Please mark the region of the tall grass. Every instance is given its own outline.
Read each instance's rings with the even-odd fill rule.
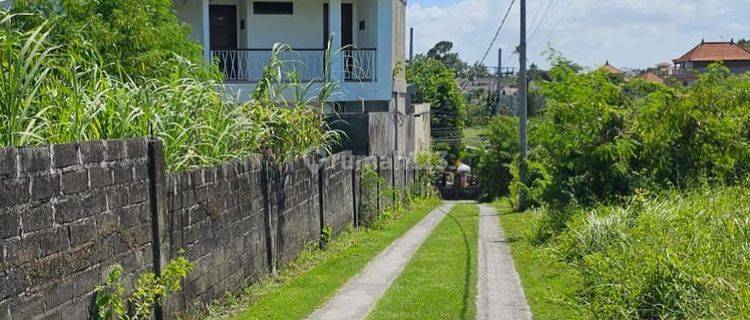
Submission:
[[[669,192],[664,195],[651,197],[636,196],[627,206],[600,206],[587,210],[574,210],[565,228],[547,243],[556,257],[569,264],[580,273],[582,282],[576,303],[584,307],[590,319],[749,319],[750,313],[750,192],[744,187],[701,189],[683,193]],[[548,216],[560,213],[545,210],[537,224],[545,224]],[[530,226],[531,238],[540,229]]]
[[[183,75],[199,73],[188,69],[205,67],[183,59],[178,65],[168,60],[161,69],[173,71],[169,76],[158,78],[133,77],[108,72],[117,61],[104,62],[105,58],[93,47],[84,50],[54,43],[47,37],[57,25],[52,21],[29,30],[17,27],[13,20],[25,15],[0,12],[0,65],[7,66],[0,74],[0,146],[15,146],[88,140],[145,137],[151,133],[164,142],[166,162],[170,170],[181,170],[192,167],[209,165],[246,156],[252,153],[263,153],[278,162],[315,151],[329,151],[338,138],[338,133],[329,129],[324,119],[324,107],[336,88],[334,82],[328,80],[314,93],[312,84],[295,81],[295,71],[287,69],[287,64],[278,58],[281,52],[290,50],[288,46],[277,45],[250,102],[243,103],[224,93],[220,81],[193,78]],[[292,92],[292,99],[285,99],[283,92]]]

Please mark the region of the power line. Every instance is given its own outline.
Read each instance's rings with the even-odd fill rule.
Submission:
[[[483,64],[484,61],[488,55],[491,50],[501,31],[511,11],[516,0],[512,0],[494,36],[491,41],[489,46],[485,52],[479,64]]]
[[[562,10],[562,12],[560,16],[553,26],[550,30],[551,31],[547,34],[547,38],[550,38],[556,30],[560,23],[568,17],[570,12],[570,8],[572,7],[573,1],[574,0],[569,0],[568,5],[565,10]]]
[[[498,37],[514,5],[516,0],[512,0],[508,7],[508,8],[499,26],[482,58],[479,62],[479,66],[483,64],[491,49],[493,48],[494,44]],[[467,81],[461,86],[460,91],[463,92],[471,81]]]
[[[544,1],[539,1],[534,14],[531,22],[530,25],[535,25],[535,24],[540,16],[539,14],[541,11],[541,7],[542,9]],[[549,0],[547,1],[552,1],[550,0]]]
[[[559,0],[551,0],[544,13],[541,20],[539,22],[530,36],[528,41],[531,42],[544,24],[546,23],[549,16],[549,13],[556,7],[559,2]]]

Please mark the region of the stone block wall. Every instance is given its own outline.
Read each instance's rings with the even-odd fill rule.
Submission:
[[[368,189],[366,183],[363,183],[363,172],[365,167],[372,167],[377,175],[378,173],[378,160],[377,156],[370,156],[368,157],[361,157],[356,160],[354,190],[356,202],[355,206],[357,217],[357,224],[363,226],[367,226],[372,219],[378,212],[379,198],[379,191],[377,184]]]
[[[393,185],[395,189],[402,190],[405,188],[406,182],[405,178],[406,162],[406,158],[399,156],[394,156],[393,161]]]
[[[379,186],[379,210],[389,206],[393,203],[394,197],[392,190],[394,186],[394,165],[393,156],[390,155],[386,156],[378,156],[378,172],[382,182]]]
[[[353,170],[354,164],[351,152],[343,152],[324,159],[321,163],[320,173],[322,190],[322,202],[323,224],[332,228],[335,234],[337,234],[354,224],[355,212],[354,201]]]
[[[88,319],[94,290],[113,264],[120,264],[124,267],[123,277],[126,288],[131,288],[137,273],[149,270],[152,264],[151,231],[147,176],[147,142],[142,140],[101,141],[49,146],[0,149],[0,259],[0,319],[29,319],[37,316],[46,319]]]
[[[207,303],[275,271],[299,255],[300,251],[318,241],[324,226],[330,226],[338,233],[351,225],[365,225],[386,205],[392,203],[392,193],[384,193],[394,182],[394,174],[404,179],[401,169],[394,171],[393,156],[354,158],[349,151],[321,159],[311,156],[275,165],[259,156],[180,173],[166,174],[160,142],[141,140],[101,141],[36,147],[0,149],[0,311],[0,319],[88,319],[92,310],[94,291],[115,263],[124,266],[123,281],[129,293],[138,275],[156,269],[155,258],[162,266],[183,251],[195,268],[184,282],[183,290],[168,300],[164,310],[169,318],[190,309],[204,307]],[[369,191],[362,188],[362,167],[372,165],[385,182]]]
[[[262,185],[262,161],[260,157],[252,157],[243,161],[236,161],[215,167],[199,169],[166,176],[166,197],[168,225],[170,244],[169,257],[174,259],[183,249],[187,259],[193,263],[195,268],[186,280],[184,289],[181,294],[170,302],[169,310],[183,310],[199,307],[223,296],[226,291],[238,291],[244,283],[249,283],[268,272],[269,266],[264,218],[264,206]]]
[[[296,257],[306,244],[319,240],[322,227],[320,217],[319,178],[317,170],[317,160],[312,156],[307,156],[302,158],[284,163],[277,168],[272,168],[268,185],[272,228],[277,265],[286,263]]]

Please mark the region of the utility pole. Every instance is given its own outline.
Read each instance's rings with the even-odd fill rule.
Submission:
[[[498,114],[500,107],[500,94],[502,83],[503,74],[502,67],[502,48],[498,48],[498,65],[496,75],[496,85],[494,97],[493,102],[493,115]]]
[[[500,76],[502,75],[502,48],[498,48],[498,66],[497,75]]]
[[[412,26],[410,29],[410,33],[409,52],[409,60],[410,62],[413,60],[413,56],[414,38],[414,29]]]
[[[527,166],[526,162],[527,158],[527,87],[526,60],[527,56],[526,37],[526,0],[520,0],[520,35],[519,56],[519,101],[519,145],[520,149],[519,170],[519,178],[523,186],[527,186]],[[526,206],[526,192],[523,187],[519,193],[519,211],[525,210]]]

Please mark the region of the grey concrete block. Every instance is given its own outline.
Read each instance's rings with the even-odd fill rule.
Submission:
[[[121,140],[109,140],[105,142],[105,146],[106,153],[105,161],[115,161],[127,158],[125,143]]]
[[[105,168],[99,167],[95,167],[90,169],[89,170],[89,178],[91,189],[96,188],[105,187],[113,184],[114,182],[113,178],[112,169],[104,167]]]
[[[37,176],[33,177],[31,187],[31,195],[33,200],[45,200],[57,195],[60,193],[60,176],[56,174],[49,175]]]
[[[88,189],[88,171],[72,171],[68,172],[62,173],[61,178],[61,191],[65,194],[72,194],[80,192]]]
[[[11,269],[4,272],[0,273],[0,281],[3,285],[0,288],[0,301],[23,292],[26,287],[23,280],[23,277],[19,271]]]
[[[82,163],[87,164],[98,163],[104,161],[104,143],[101,141],[89,141],[85,142],[81,142],[79,145],[80,152]]]
[[[30,173],[50,170],[51,166],[51,160],[50,149],[46,145],[41,147],[26,147],[18,149],[20,162],[21,172],[26,173]]]
[[[70,229],[70,247],[76,247],[87,242],[96,240],[96,228],[95,219],[89,218],[76,222],[72,223],[68,226]]]
[[[59,224],[63,224],[80,219],[84,217],[83,208],[82,204],[80,199],[76,198],[71,198],[62,200],[54,204],[55,218],[55,222]]]
[[[68,228],[57,228],[40,231],[32,236],[38,243],[41,257],[47,256],[67,250],[69,247]]]
[[[43,314],[44,310],[44,301],[42,296],[38,294],[34,295],[28,296],[22,296],[17,299],[15,303],[11,304],[10,309],[11,316],[10,319],[31,319],[39,315]]]
[[[106,194],[101,192],[97,192],[83,198],[82,197],[81,203],[83,210],[84,216],[89,216],[107,211]]]
[[[138,164],[134,165],[134,179],[138,181],[148,180],[148,169],[147,165],[144,163],[142,164]]]
[[[20,215],[16,210],[12,209],[7,209],[5,210],[0,210],[0,240],[12,237],[18,236],[20,233]]]
[[[41,292],[44,297],[45,304],[45,308],[49,310],[53,309],[67,302],[68,303],[72,300],[73,296],[71,291],[72,283],[68,281],[62,281],[54,284],[48,287]]]
[[[114,175],[114,182],[117,184],[122,184],[130,182],[133,180],[133,169],[131,165],[127,164],[117,164],[113,167]]]
[[[52,166],[55,168],[62,168],[77,165],[80,163],[78,152],[78,143],[73,143],[69,144],[53,145],[52,148]]]
[[[127,147],[127,154],[128,158],[132,159],[141,158],[145,158],[147,155],[147,144],[145,139],[135,139],[131,140],[128,140],[125,142]]]
[[[4,147],[0,149],[0,176],[15,176],[17,172],[17,162],[16,160],[17,152],[15,147]]]
[[[144,181],[142,182],[138,182],[133,184],[129,186],[130,204],[136,204],[148,201],[148,184]]]
[[[52,205],[48,203],[37,206],[23,209],[21,212],[21,216],[23,228],[23,232],[25,233],[37,231],[47,228],[51,228],[53,224],[53,214]]]
[[[17,180],[0,180],[0,208],[9,207],[19,204],[25,203],[29,201],[30,195],[29,182],[25,179]]]
[[[129,205],[129,195],[128,188],[123,186],[115,187],[107,193],[107,202],[109,210],[125,207],[125,206]]]

